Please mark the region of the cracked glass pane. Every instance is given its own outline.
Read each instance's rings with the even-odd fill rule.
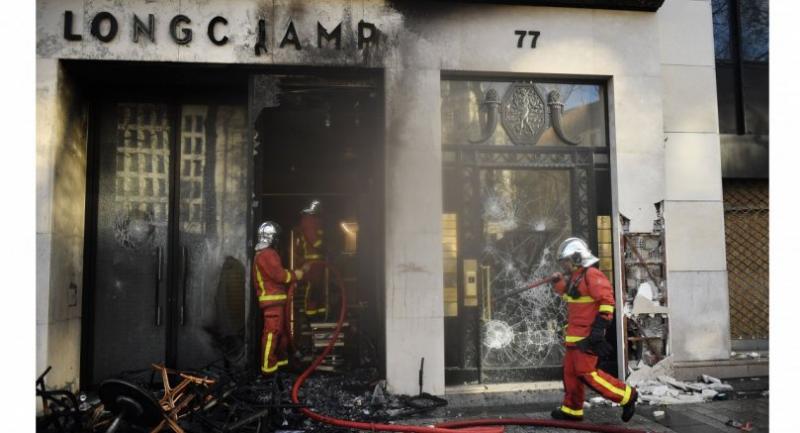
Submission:
[[[569,170],[493,170],[482,170],[480,175],[481,187],[483,246],[481,263],[486,299],[499,298],[537,279],[545,277],[556,271],[557,267],[554,255],[561,240],[571,235],[572,227],[571,194],[571,179]],[[562,330],[566,312],[561,299],[552,293],[548,284],[492,302],[485,302],[482,325],[482,363],[485,368],[527,368],[558,365],[563,357]]]

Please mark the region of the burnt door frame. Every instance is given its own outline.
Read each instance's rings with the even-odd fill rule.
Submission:
[[[248,224],[248,245],[251,251],[255,244],[257,225],[266,218],[261,201],[268,196],[282,196],[274,191],[266,191],[262,168],[265,164],[264,137],[258,137],[256,125],[262,110],[269,108],[280,108],[281,83],[283,78],[309,79],[309,86],[333,86],[337,83],[374,83],[375,96],[379,110],[375,115],[376,124],[366,126],[372,129],[368,134],[375,136],[376,149],[372,163],[378,184],[373,186],[378,203],[383,203],[385,192],[385,109],[384,75],[383,69],[343,67],[331,68],[270,66],[250,70],[248,77],[248,98],[247,102],[248,124],[251,129],[249,149],[253,154],[249,167],[253,198]],[[381,264],[375,271],[375,320],[379,335],[385,335],[385,268],[385,206],[375,206],[374,214],[376,231],[374,251],[376,263]],[[245,320],[248,325],[245,329],[245,351],[248,367],[255,369],[260,347],[261,327],[255,325],[259,324],[258,307],[251,280],[252,256],[248,265],[247,282],[249,291],[245,303]],[[385,338],[379,338],[376,345],[379,371],[385,376]],[[342,195],[336,193],[319,194],[322,198]],[[284,227],[284,234],[288,233],[290,227]],[[287,194],[291,196],[299,196],[303,194]],[[363,245],[359,240],[359,249]],[[288,259],[283,263],[288,266]],[[359,194],[353,194],[354,199]]]
[[[81,328],[80,377],[81,389],[93,389],[99,384],[93,382],[94,355],[95,303],[98,218],[99,207],[100,158],[101,134],[100,127],[104,109],[120,103],[157,103],[166,105],[171,132],[169,173],[167,247],[168,252],[164,266],[166,282],[166,301],[162,323],[166,337],[164,352],[164,362],[169,367],[175,367],[177,361],[178,329],[180,325],[180,310],[181,282],[184,277],[182,270],[180,226],[180,199],[181,125],[180,110],[182,105],[214,102],[218,104],[231,103],[246,104],[246,94],[243,86],[240,96],[228,88],[180,86],[158,87],[151,85],[98,85],[88,82],[84,84],[89,112],[87,152],[84,246],[84,261]]]
[[[451,156],[443,159],[443,170],[452,169],[462,185],[456,206],[459,217],[457,234],[459,247],[457,261],[458,289],[458,341],[455,348],[452,343],[447,343],[449,350],[457,350],[462,360],[460,368],[451,367],[445,372],[451,377],[447,381],[454,384],[466,381],[491,382],[494,375],[482,366],[482,348],[480,322],[486,293],[482,276],[478,277],[478,307],[465,306],[464,258],[481,257],[482,242],[480,217],[481,213],[481,189],[480,172],[486,170],[569,170],[571,180],[571,209],[574,235],[586,238],[591,246],[597,243],[596,215],[595,154],[608,154],[608,148],[581,147],[455,145],[442,145],[443,152]],[[561,368],[546,367],[519,369],[520,381],[530,381],[556,379],[561,376]],[[465,355],[470,351],[468,345],[473,345],[472,352],[476,355],[475,365],[469,365]]]

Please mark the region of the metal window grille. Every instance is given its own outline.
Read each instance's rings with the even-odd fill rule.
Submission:
[[[768,339],[769,333],[769,190],[767,180],[723,180],[723,195],[725,215],[726,248],[730,309],[731,337],[737,339]]]
[[[204,184],[206,149],[206,125],[208,106],[202,105],[183,105],[182,110],[181,150],[180,187],[180,215],[182,230],[188,233],[200,234],[205,232],[204,209],[204,193],[203,188]]]
[[[115,201],[120,205],[125,205],[148,213],[155,221],[164,221],[167,215],[168,192],[166,187],[168,179],[169,147],[169,129],[165,106],[151,104],[119,104],[118,134],[122,139],[117,141],[116,160]]]

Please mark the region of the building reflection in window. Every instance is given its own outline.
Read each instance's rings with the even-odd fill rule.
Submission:
[[[493,89],[501,102],[512,81],[479,81],[443,80],[441,84],[442,108],[442,142],[447,145],[466,145],[484,135],[489,114],[484,102],[488,92]],[[562,126],[569,138],[578,141],[580,146],[601,147],[606,145],[605,96],[603,86],[591,84],[571,84],[544,82],[538,82],[534,84],[542,98],[542,104],[547,105],[548,94],[554,90],[558,91],[563,108]],[[551,124],[549,116],[545,116],[544,131],[534,146],[565,146],[565,142],[560,140]],[[489,145],[515,145],[502,125],[498,112],[497,126],[487,141],[480,144]]]

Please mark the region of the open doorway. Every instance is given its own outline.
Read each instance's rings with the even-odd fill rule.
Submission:
[[[254,228],[266,220],[275,221],[283,228],[278,247],[285,266],[298,268],[303,258],[298,246],[301,211],[314,199],[321,203],[319,217],[322,233],[322,258],[340,271],[347,294],[347,325],[342,345],[323,365],[336,370],[366,366],[382,367],[383,315],[383,100],[378,76],[332,76],[328,74],[267,74],[253,76],[251,80],[251,116],[255,129],[254,193],[255,197]],[[295,341],[307,360],[324,346],[324,329],[336,321],[342,288],[328,272],[321,282],[321,293],[312,294],[321,313],[311,317],[306,284],[299,284],[294,296],[292,327]],[[257,348],[258,331],[250,339]]]

